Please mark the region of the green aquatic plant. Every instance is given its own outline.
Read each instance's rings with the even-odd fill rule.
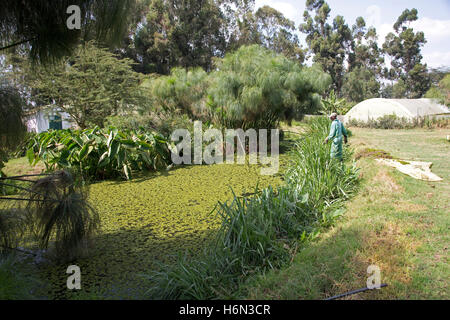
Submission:
[[[243,46],[234,52],[226,55],[222,60],[218,61],[217,70],[210,74],[210,84],[206,101],[206,105],[210,110],[214,122],[222,127],[231,128],[241,128],[245,130],[252,128],[264,128],[269,129],[278,127],[279,121],[319,110],[320,106],[320,94],[324,92],[330,84],[331,78],[317,66],[309,67],[302,66],[280,54],[276,54],[257,45]]]
[[[132,176],[132,171],[154,170],[167,167],[170,163],[170,153],[167,140],[155,132],[137,131],[126,130],[120,131],[113,127],[105,129],[94,128],[81,131],[61,130],[44,132],[31,138],[28,147],[27,156],[30,162],[34,164],[41,160],[48,170],[65,169],[78,170],[85,178],[96,179],[102,179],[118,177],[123,177],[129,180]]]

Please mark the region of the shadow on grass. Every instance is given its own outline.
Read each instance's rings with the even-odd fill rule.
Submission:
[[[307,244],[295,257],[292,263],[284,269],[269,272],[249,280],[243,289],[243,293],[251,299],[299,300],[308,299],[322,299],[357,288],[351,286],[361,274],[357,274],[366,267],[364,263],[355,259],[356,253],[362,248],[363,234],[357,228],[351,228],[334,234],[326,239],[316,242]],[[365,286],[365,280],[361,279],[361,284],[358,288]]]
[[[88,257],[64,264],[56,264],[41,267],[41,276],[49,285],[49,299],[142,299],[150,284],[139,274],[146,274],[160,270],[159,263],[172,263],[176,261],[176,255],[191,250],[195,254],[200,252],[214,236],[214,230],[193,231],[189,233],[168,235],[165,239],[156,237],[150,227],[133,230],[122,230],[109,234],[101,234],[94,239],[94,246],[91,250]],[[72,264],[79,266],[81,271],[81,290],[77,292],[68,290],[66,285],[68,274],[66,274],[67,267]]]

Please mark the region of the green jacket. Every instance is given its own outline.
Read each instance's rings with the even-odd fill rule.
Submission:
[[[333,140],[334,143],[338,143],[342,142],[343,138],[343,136],[347,136],[347,132],[343,124],[337,119],[336,119],[332,122],[331,126],[330,131],[328,138],[328,140],[334,139]]]

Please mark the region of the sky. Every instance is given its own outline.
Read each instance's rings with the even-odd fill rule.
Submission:
[[[367,26],[374,26],[377,30],[379,46],[384,42],[385,37],[389,32],[393,32],[393,26],[400,14],[406,9],[416,8],[418,11],[418,20],[412,23],[411,26],[415,31],[423,31],[427,42],[422,48],[423,63],[427,63],[428,67],[450,67],[450,0],[326,0],[331,9],[330,15],[331,19],[338,15],[342,15],[350,28],[354,24],[357,17],[362,16],[365,20]],[[288,18],[294,21],[297,28],[300,23],[303,23],[303,13],[305,9],[306,0],[255,0],[256,8],[268,5],[280,11]],[[304,35],[300,34],[300,39],[304,48],[307,46],[304,39]]]

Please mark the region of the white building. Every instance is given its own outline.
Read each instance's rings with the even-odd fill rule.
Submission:
[[[375,98],[363,101],[354,106],[344,117],[344,122],[346,123],[352,119],[360,121],[376,120],[378,118],[386,115],[390,115],[394,114],[401,118],[403,117],[411,120],[418,117],[432,116],[439,117],[446,117],[450,116],[450,109],[444,105],[442,105],[431,99],[391,99]]]
[[[26,121],[28,131],[33,132],[40,133],[52,129],[56,130],[73,128],[75,127],[74,123],[69,114],[59,111],[56,109],[41,109],[35,113],[28,116],[27,123]]]

